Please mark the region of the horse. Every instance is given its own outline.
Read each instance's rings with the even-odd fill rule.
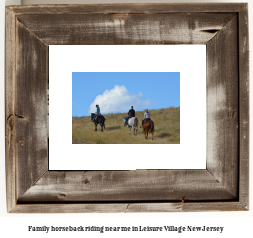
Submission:
[[[147,139],[148,137],[148,135],[149,129],[152,134],[152,140],[153,140],[154,124],[155,123],[151,120],[146,120],[142,126],[145,138]]]
[[[95,113],[91,113],[91,122],[92,120],[95,124],[95,131],[97,131],[97,125],[100,124],[101,128],[102,133],[103,131],[103,127],[105,130],[105,120],[104,116],[100,115],[96,115]],[[93,121],[94,116],[96,116],[96,119]]]
[[[131,134],[131,128],[135,129],[134,130],[134,134],[135,136],[135,132],[136,130],[136,134],[137,136],[138,126],[138,118],[136,117],[131,117],[133,118],[129,118],[128,121],[127,127],[129,128],[129,134]],[[125,126],[126,117],[123,117],[123,120]]]

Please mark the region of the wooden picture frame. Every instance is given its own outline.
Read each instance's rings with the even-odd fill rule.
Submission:
[[[222,211],[248,211],[249,203],[249,66],[248,7],[246,3],[204,3],[199,4],[129,4],[107,5],[61,5],[15,6],[6,7],[6,107],[5,111],[6,129],[6,170],[7,192],[7,211],[14,213],[33,213],[62,212],[66,213],[91,212],[151,212]],[[48,67],[49,45],[72,45],[159,44],[207,44],[207,139],[206,170],[147,170],[125,171],[48,171]],[[189,155],[190,160],[195,155]]]

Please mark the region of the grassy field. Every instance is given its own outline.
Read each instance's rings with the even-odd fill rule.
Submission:
[[[156,110],[150,110],[151,118],[154,122],[154,139],[152,142],[152,134],[149,133],[147,141],[144,136],[143,129],[139,127],[144,116],[144,111],[137,111],[136,116],[139,121],[138,132],[136,136],[131,128],[131,134],[128,134],[129,131],[128,128],[123,126],[123,117],[127,116],[127,113],[107,114],[103,114],[106,120],[104,132],[101,132],[101,128],[99,124],[96,132],[94,123],[90,121],[90,116],[86,117],[72,117],[72,144],[85,144],[89,143],[96,144],[180,144],[180,107],[177,108],[168,108]]]

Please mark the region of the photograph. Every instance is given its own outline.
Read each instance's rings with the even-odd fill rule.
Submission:
[[[72,72],[72,144],[180,144],[180,72]]]
[[[193,227],[199,227],[203,232],[212,227],[227,230],[215,217],[251,216],[250,196],[249,119],[249,66],[248,3],[223,3],[163,4],[129,4],[14,6],[5,8],[5,94],[5,161],[4,168],[6,195],[5,199],[7,212],[33,215],[47,213],[119,213],[123,216],[127,213],[161,213],[173,217],[188,214],[203,216],[207,212],[214,213],[212,221],[200,219],[197,224],[192,220],[181,221],[163,219],[144,224],[137,218],[138,227],[158,227],[178,226],[187,227],[191,233]],[[108,225],[109,219],[102,223],[78,219],[80,226],[116,227],[118,222]],[[48,227],[66,227],[74,224],[54,220],[51,224],[42,224]],[[29,223],[23,230],[38,226],[43,223]],[[135,225],[130,218],[130,224],[135,232]],[[126,221],[121,227],[130,227]],[[91,217],[96,214],[79,215]]]

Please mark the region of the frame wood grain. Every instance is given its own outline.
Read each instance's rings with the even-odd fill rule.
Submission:
[[[248,29],[248,4],[218,3],[200,4],[129,4],[107,5],[62,5],[16,6],[6,7],[6,107],[5,111],[6,127],[6,170],[7,192],[7,211],[17,213],[76,212],[174,212],[197,211],[247,211],[249,203],[249,56]],[[206,44],[207,48],[207,163],[206,170],[147,170],[125,171],[48,171],[48,67],[49,45],[61,45],[89,45],[100,44],[107,45],[134,44]],[[189,155],[190,160],[195,155]]]

